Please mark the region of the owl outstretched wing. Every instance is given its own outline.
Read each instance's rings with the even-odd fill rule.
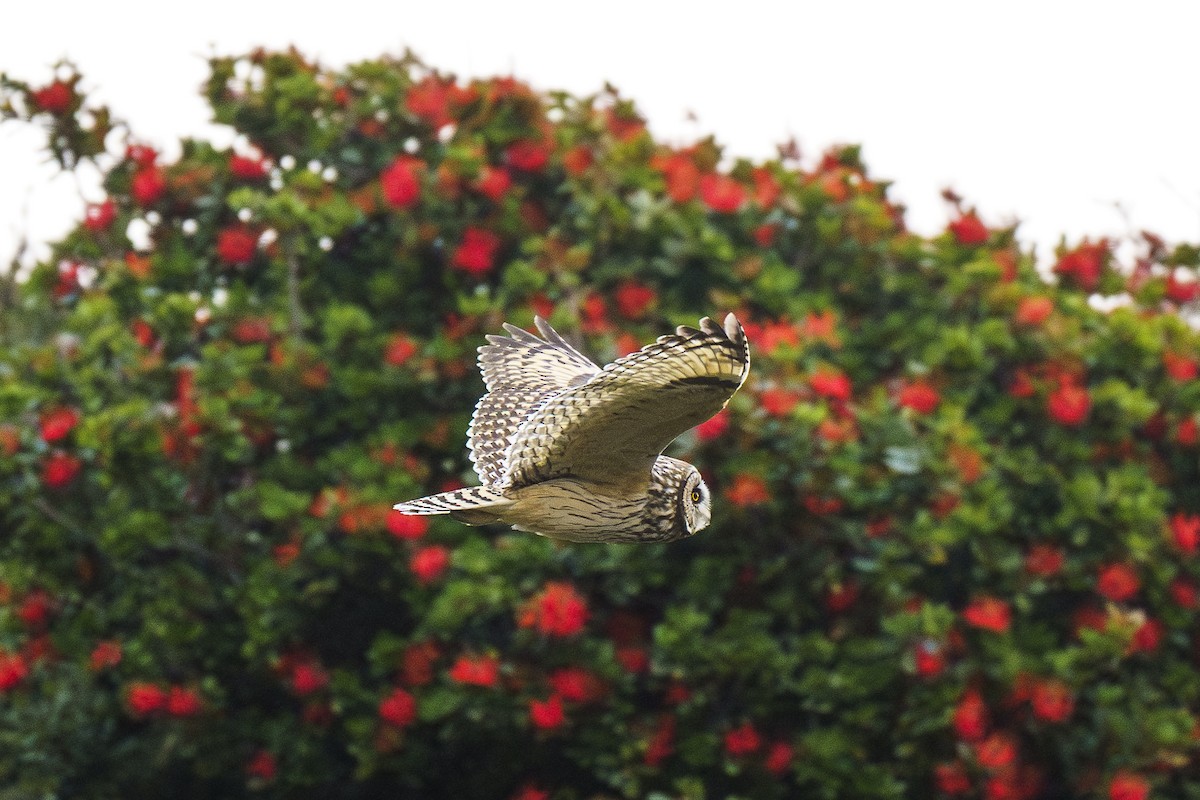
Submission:
[[[488,391],[477,403],[468,432],[469,455],[482,482],[487,486],[505,482],[507,455],[517,431],[530,415],[553,395],[569,387],[583,384],[600,372],[600,368],[572,346],[543,319],[535,316],[535,324],[543,339],[511,324],[503,326],[510,336],[488,335],[488,344],[479,348],[479,365]]]
[[[700,330],[686,327],[612,363],[585,382],[549,395],[516,432],[505,466],[507,485],[518,487],[566,475],[603,483],[616,483],[649,473],[654,460],[675,437],[720,411],[745,380],[749,369],[749,347],[744,331],[731,313],[721,327],[707,318],[700,321]]]

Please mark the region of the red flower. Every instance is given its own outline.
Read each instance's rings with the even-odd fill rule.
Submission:
[[[42,414],[40,422],[40,433],[43,441],[50,443],[58,441],[66,437],[79,421],[80,415],[76,409],[70,408],[57,408]]]
[[[245,767],[246,775],[265,781],[272,781],[276,776],[278,767],[276,757],[268,750],[259,750],[247,763]]]
[[[72,87],[63,81],[56,81],[48,85],[31,92],[30,97],[33,103],[39,110],[55,114],[62,114],[70,108],[74,95]]]
[[[1190,610],[1195,608],[1200,597],[1200,590],[1190,579],[1182,577],[1176,577],[1169,586],[1169,593],[1172,599],[1179,607]]]
[[[990,231],[973,212],[964,215],[948,224],[948,228],[960,245],[973,246],[985,243],[990,238]]]
[[[1150,794],[1150,783],[1145,777],[1122,769],[1114,775],[1109,786],[1109,800],[1147,800]]]
[[[1031,376],[1028,370],[1024,369],[1018,369],[1013,376],[1013,378],[1007,390],[1010,396],[1020,399],[1032,397],[1036,390]]]
[[[148,167],[155,164],[158,156],[157,151],[153,148],[146,145],[138,144],[130,144],[126,150],[126,158],[140,167]]]
[[[1200,515],[1176,513],[1171,518],[1169,523],[1174,543],[1182,552],[1188,555],[1195,555],[1200,545]]]
[[[323,688],[329,683],[329,675],[320,664],[312,661],[305,661],[295,665],[292,670],[291,679],[292,690],[298,695],[305,696],[314,693]]]
[[[494,260],[501,243],[497,235],[488,230],[469,226],[464,232],[462,240],[452,255],[451,263],[454,267],[475,275],[480,275],[492,269]]]
[[[1029,574],[1039,577],[1052,577],[1060,572],[1065,562],[1065,553],[1059,548],[1048,544],[1040,543],[1032,546],[1026,554],[1025,563],[1025,569]]]
[[[754,200],[759,207],[765,210],[774,206],[782,190],[778,181],[768,169],[760,167],[754,169],[752,175],[754,183]]]
[[[1086,241],[1060,256],[1053,269],[1058,274],[1071,277],[1083,290],[1092,291],[1097,287],[1108,249],[1108,242],[1092,243]]]
[[[1165,632],[1163,624],[1157,620],[1147,619],[1135,630],[1129,646],[1129,653],[1144,652],[1150,652],[1156,650],[1160,645]]]
[[[554,692],[565,700],[578,703],[587,702],[600,696],[603,692],[603,686],[597,677],[587,670],[577,667],[567,667],[556,670],[549,675],[548,681]]]
[[[449,565],[451,559],[449,549],[439,545],[430,545],[419,549],[412,554],[409,567],[420,583],[427,584],[439,578]]]
[[[615,654],[615,659],[628,673],[637,674],[646,671],[649,665],[649,656],[644,648],[635,646],[616,647]]]
[[[172,686],[165,702],[165,709],[169,715],[179,717],[193,716],[201,711],[201,698],[194,690],[179,686]]]
[[[660,719],[655,730],[648,743],[643,758],[643,763],[652,767],[656,767],[674,751],[674,740],[676,723],[674,717],[664,714]]]
[[[401,514],[397,511],[393,510],[388,513],[385,523],[387,530],[394,536],[400,539],[410,540],[419,539],[426,534],[429,524],[425,517]]]
[[[17,616],[27,628],[42,628],[49,619],[53,608],[53,602],[51,596],[43,590],[34,590],[23,599],[17,610]]]
[[[549,792],[531,784],[526,784],[519,789],[517,793],[512,796],[511,800],[549,800],[550,796]]]
[[[1180,422],[1176,428],[1175,437],[1176,442],[1182,445],[1189,446],[1196,445],[1200,440],[1200,427],[1194,417],[1188,417]]]
[[[1136,595],[1140,588],[1140,582],[1136,572],[1128,563],[1113,563],[1101,567],[1097,576],[1097,592],[1107,599],[1116,602],[1121,602],[1130,599]]]
[[[492,688],[498,681],[499,664],[498,659],[492,656],[481,656],[475,657],[464,655],[459,657],[448,673],[450,678],[458,683]]]
[[[976,757],[980,765],[991,771],[1000,770],[1011,766],[1017,758],[1017,745],[1011,734],[998,732],[987,737],[976,745]]]
[[[269,318],[261,317],[249,317],[236,320],[231,329],[231,337],[240,344],[263,343],[270,341],[271,337],[271,323]]]
[[[1024,297],[1018,305],[1014,317],[1017,323],[1028,326],[1037,326],[1041,324],[1050,316],[1054,309],[1053,300],[1049,297],[1041,295]]]
[[[1185,382],[1195,379],[1200,373],[1200,365],[1197,361],[1186,356],[1177,354],[1167,350],[1162,357],[1163,364],[1166,372],[1176,382]]]
[[[666,193],[675,203],[685,203],[694,198],[698,190],[700,174],[690,154],[686,153],[676,153],[666,156],[656,156],[650,164],[662,172],[666,183]]]
[[[452,92],[455,87],[434,76],[428,76],[410,88],[405,100],[407,110],[433,127],[439,129],[452,121],[449,109]]]
[[[724,737],[724,748],[729,755],[735,757],[748,755],[757,751],[761,748],[762,744],[761,736],[750,722],[745,722],[739,727],[729,730]]]
[[[969,776],[963,764],[957,762],[945,762],[934,766],[934,780],[938,790],[949,795],[955,795],[964,794],[970,791],[971,787]]]
[[[758,226],[753,230],[752,235],[753,239],[760,247],[765,248],[770,247],[774,242],[779,229],[778,225],[771,223],[765,223]]]
[[[120,663],[122,656],[122,647],[119,641],[107,640],[98,642],[91,652],[89,659],[89,666],[94,671],[98,671],[115,666]]]
[[[852,392],[852,387],[849,378],[839,370],[831,367],[825,367],[809,376],[808,381],[812,390],[821,396],[840,401],[846,401],[850,399]]]
[[[81,468],[82,462],[77,458],[60,451],[55,451],[43,462],[42,481],[48,487],[54,489],[65,487],[74,480]]]
[[[999,633],[1007,631],[1011,624],[1011,610],[1007,602],[992,596],[983,595],[973,599],[963,611],[963,618],[969,625]]]
[[[901,390],[898,397],[898,404],[902,407],[909,408],[920,414],[929,414],[936,409],[940,401],[940,395],[934,387],[920,379],[904,386]]]
[[[853,580],[842,581],[827,587],[823,597],[823,601],[827,609],[833,613],[842,613],[852,608],[857,601],[860,593],[859,584]]]
[[[404,651],[401,661],[401,672],[404,683],[410,686],[420,686],[430,683],[433,678],[433,664],[440,655],[438,645],[430,640],[409,645]]]
[[[697,425],[694,429],[699,440],[703,442],[712,441],[722,436],[729,428],[729,424],[728,409],[723,409],[708,420]]]
[[[952,720],[954,729],[958,737],[963,740],[972,742],[981,740],[986,733],[988,724],[988,716],[987,709],[979,692],[973,689],[968,689],[960,699],[953,713]]]
[[[914,662],[916,671],[919,676],[925,678],[934,677],[942,673],[945,667],[945,652],[941,645],[931,640],[925,640],[914,646]]]
[[[5,692],[13,689],[28,676],[28,665],[22,656],[18,653],[12,653],[0,648],[0,692]]]
[[[129,707],[136,715],[143,716],[162,710],[166,706],[168,695],[162,688],[154,684],[146,682],[136,682],[129,685],[126,689],[126,700]]]
[[[632,280],[627,280],[619,284],[614,293],[614,299],[618,312],[627,319],[640,319],[657,300],[657,295],[654,289],[650,287]]]
[[[768,488],[764,480],[758,476],[743,473],[734,476],[730,485],[726,488],[724,493],[727,499],[736,506],[743,507],[760,504],[768,502],[771,498]]]
[[[1090,397],[1086,387],[1081,387],[1069,381],[1063,381],[1056,390],[1049,394],[1047,401],[1047,407],[1051,418],[1063,425],[1074,426],[1082,424],[1086,419],[1090,410]]]
[[[130,190],[133,197],[139,204],[144,206],[152,204],[162,196],[166,189],[166,180],[161,170],[154,166],[144,166],[135,173],[131,180]]]
[[[561,698],[556,694],[552,694],[546,701],[531,700],[529,706],[529,715],[532,722],[537,728],[544,730],[552,730],[561,726],[566,721]]]
[[[1181,281],[1176,278],[1175,272],[1173,269],[1166,278],[1166,296],[1175,303],[1182,304],[1191,302],[1200,296],[1200,281],[1193,279]]]
[[[500,201],[512,185],[512,180],[508,171],[501,167],[485,166],[481,171],[475,183],[475,187],[480,193],[496,202]]]
[[[746,199],[746,189],[732,177],[720,174],[705,174],[699,178],[699,191],[701,199],[713,212],[728,213],[736,212],[744,203]]]
[[[531,598],[522,609],[518,621],[519,627],[535,627],[544,634],[564,637],[576,634],[582,630],[589,616],[589,611],[585,601],[570,584],[563,582],[548,582],[540,593]]]
[[[106,199],[101,203],[88,205],[85,210],[84,225],[89,231],[98,232],[107,230],[115,220],[116,210],[114,202],[110,199]]]
[[[233,265],[245,264],[252,260],[257,250],[258,236],[255,232],[243,225],[228,227],[220,231],[217,236],[216,251],[218,256],[223,262]]]
[[[384,198],[394,208],[409,208],[416,204],[419,199],[421,190],[420,170],[425,166],[421,160],[407,155],[400,155],[380,174],[380,184]]]
[[[529,139],[523,139],[512,143],[506,150],[506,157],[509,164],[517,169],[525,171],[534,171],[539,170],[545,166],[549,158],[549,150],[546,144],[540,141]]]
[[[410,725],[416,720],[417,712],[417,704],[415,698],[403,688],[397,687],[378,704],[378,716],[386,723],[398,727],[404,727]]]
[[[1063,681],[1051,678],[1038,680],[1033,686],[1031,698],[1031,703],[1034,714],[1037,718],[1047,722],[1062,722],[1070,717],[1074,709],[1074,699],[1071,690]]]
[[[592,151],[587,145],[579,144],[567,151],[563,156],[563,162],[567,173],[574,177],[581,177],[591,165],[593,161]]]
[[[773,775],[780,776],[790,768],[795,756],[795,751],[791,744],[787,742],[780,741],[772,744],[768,749],[764,762],[765,769]]]
[[[773,387],[762,391],[759,397],[760,405],[769,416],[780,418],[787,417],[799,402],[799,396],[793,392],[777,387]]]
[[[265,177],[267,173],[267,165],[264,159],[239,155],[231,154],[228,164],[230,172],[235,177],[246,180],[256,180]]]

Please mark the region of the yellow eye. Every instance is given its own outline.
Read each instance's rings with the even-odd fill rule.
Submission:
[[[701,500],[701,492],[697,489],[693,489],[691,493],[691,499],[693,503],[699,503]]]

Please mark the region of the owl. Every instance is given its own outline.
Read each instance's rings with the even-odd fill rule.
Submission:
[[[749,370],[749,346],[744,330],[732,313],[721,326],[704,317],[697,329],[685,326],[602,368],[579,352],[539,316],[534,319],[540,337],[510,324],[504,326],[509,336],[488,335],[488,344],[479,348],[479,364],[487,391],[476,406],[468,434],[469,454],[482,485],[438,494],[395,505],[404,514],[447,514],[471,526],[499,522],[521,530],[573,542],[663,542],[692,536],[710,524],[711,494],[694,466],[661,453],[680,434],[718,413],[745,381]]]

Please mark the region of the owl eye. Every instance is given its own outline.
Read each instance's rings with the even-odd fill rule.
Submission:
[[[693,489],[690,496],[693,503],[699,503],[701,500],[701,494],[699,489]]]

